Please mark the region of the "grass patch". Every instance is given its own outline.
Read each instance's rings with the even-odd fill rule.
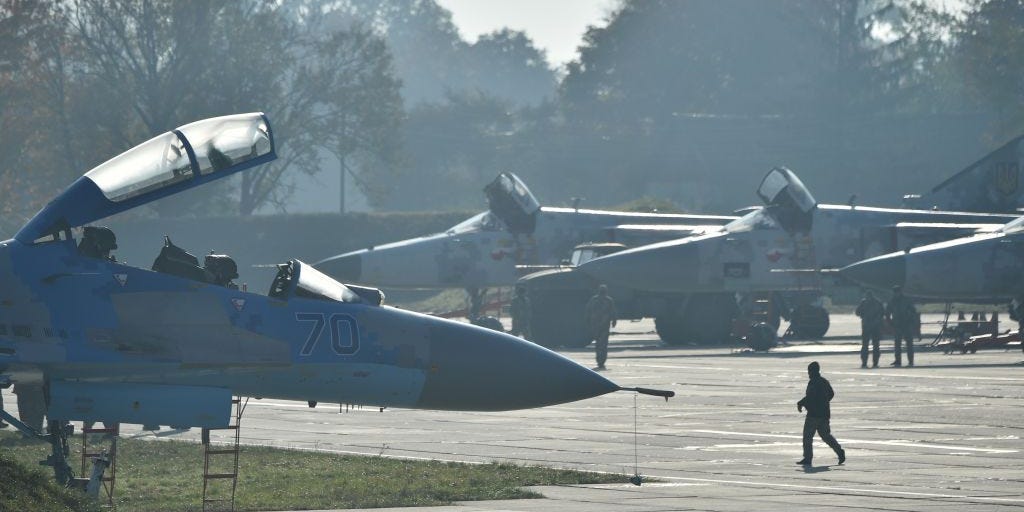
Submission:
[[[327,509],[446,505],[456,501],[494,500],[536,498],[538,494],[522,487],[538,485],[560,485],[628,482],[628,476],[591,473],[494,463],[479,465],[430,461],[412,461],[382,457],[342,455],[274,448],[242,446],[236,506],[239,510]],[[121,439],[118,445],[116,504],[119,511],[201,511],[203,450],[200,445],[188,442]],[[0,431],[0,453],[34,467],[48,452],[48,445],[21,439],[20,434]],[[79,435],[72,442],[72,468],[79,471]],[[213,484],[227,490],[231,484],[228,480]],[[53,480],[47,472],[45,480]],[[231,457],[222,456],[227,463]]]
[[[0,451],[0,511],[38,512],[70,511],[77,512],[100,512],[100,507],[80,493],[56,486],[51,473],[44,473],[33,461],[31,466],[10,456],[6,451]]]

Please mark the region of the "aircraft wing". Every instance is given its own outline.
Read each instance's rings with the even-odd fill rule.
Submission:
[[[89,171],[36,214],[15,236],[18,241],[26,243],[107,217],[276,159],[276,152],[269,121],[263,113],[249,113],[207,119],[186,125],[148,140]]]
[[[609,239],[624,244],[629,247],[635,247],[660,242],[684,238],[696,235],[700,235],[721,230],[722,225],[689,225],[667,224],[622,224],[605,228],[609,235]]]
[[[899,223],[894,226],[895,248],[900,249],[911,247],[916,247],[958,238],[971,236],[976,234],[996,232],[1003,228],[1004,224],[972,223],[908,223]]]

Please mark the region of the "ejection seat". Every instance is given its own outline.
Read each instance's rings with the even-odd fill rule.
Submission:
[[[110,253],[112,250],[117,249],[116,237],[112,230],[106,227],[87,226],[83,228],[83,236],[78,245],[78,251],[84,256],[104,260],[117,261]]]
[[[169,237],[165,235],[165,243],[152,267],[153,271],[164,273],[197,281],[235,289],[239,287],[232,281],[238,277],[236,262],[230,256],[211,253],[204,258],[204,265],[200,266],[197,257],[172,243]]]

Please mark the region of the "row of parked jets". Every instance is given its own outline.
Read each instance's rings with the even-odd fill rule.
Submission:
[[[114,233],[91,223],[272,161],[278,156],[268,116],[251,113],[200,120],[159,135],[88,171],[42,209],[9,240],[0,243],[0,385],[14,384],[19,416],[0,409],[0,416],[29,436],[50,442],[55,476],[63,484],[72,478],[67,441],[71,421],[210,428],[229,426],[234,396],[425,409],[491,411],[541,407],[625,391],[670,397],[671,391],[624,387],[544,347],[498,331],[386,306],[377,286],[480,289],[514,283],[522,266],[557,265],[580,243],[612,241],[633,247],[564,270],[631,291],[634,303],[626,315],[655,316],[665,341],[678,342],[688,336],[686,327],[702,311],[735,310],[739,295],[772,290],[801,298],[827,292],[817,270],[840,267],[900,248],[901,253],[873,258],[846,269],[851,277],[870,284],[877,275],[886,287],[898,278],[910,293],[942,298],[947,291],[924,281],[930,264],[946,277],[962,273],[952,267],[974,260],[966,251],[992,247],[976,296],[992,299],[1014,287],[998,273],[1020,264],[1020,252],[1012,252],[1017,226],[1013,214],[881,208],[818,204],[793,172],[779,167],[768,173],[757,191],[764,204],[739,216],[666,215],[542,207],[518,177],[506,172],[485,188],[490,209],[443,233],[342,255],[311,265],[296,258],[280,264],[266,295],[235,286],[237,267],[226,255],[208,255],[203,262],[167,240],[150,270],[119,263],[110,252],[119,244]],[[932,197],[964,200],[965,195],[944,192],[952,186],[989,190],[990,175],[1017,169],[1019,138],[934,190]],[[1002,182],[995,184],[1000,199],[1015,203],[1019,193]],[[934,245],[928,243],[967,235],[971,239]]]

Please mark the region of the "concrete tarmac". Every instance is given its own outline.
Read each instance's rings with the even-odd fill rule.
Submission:
[[[464,503],[431,511],[651,511],[684,510],[738,511],[757,510],[896,510],[901,511],[1024,510],[1024,357],[1018,347],[961,355],[927,349],[919,343],[914,368],[890,368],[892,341],[884,342],[880,369],[860,370],[857,318],[850,315],[833,315],[833,328],[823,342],[793,342],[768,353],[753,353],[734,347],[668,347],[659,343],[651,322],[620,322],[611,340],[607,376],[621,385],[672,389],[678,396],[668,401],[624,392],[545,409],[496,413],[455,413],[362,407],[345,411],[336,404],[321,404],[312,410],[304,403],[269,400],[250,401],[242,422],[243,443],[360,454],[484,463],[496,461],[641,475],[660,480],[637,487],[630,485],[539,487],[546,499]],[[832,431],[848,452],[846,464],[838,465],[832,450],[816,439],[813,467],[800,467],[802,416],[794,406],[806,387],[806,365],[816,359],[837,393],[832,403]],[[565,350],[563,354],[593,367],[593,349]],[[157,437],[198,439],[198,429],[190,432],[157,432]],[[153,436],[149,433],[129,430],[127,435]]]

